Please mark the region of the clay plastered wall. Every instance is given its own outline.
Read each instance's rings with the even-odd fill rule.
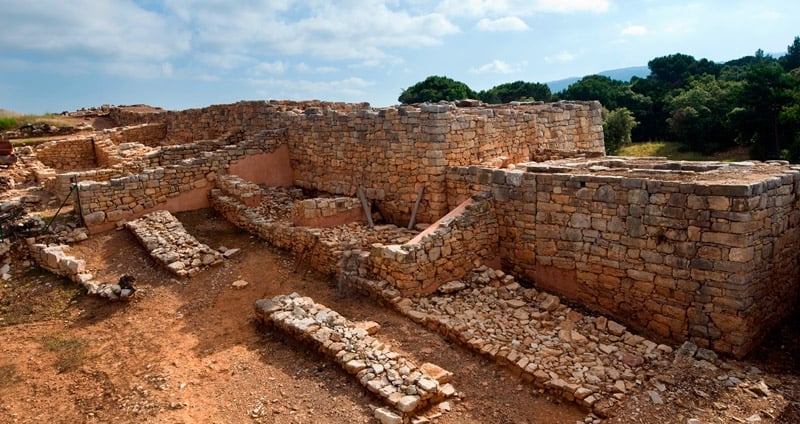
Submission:
[[[499,108],[460,108],[447,104],[394,107],[374,110],[367,104],[353,104],[314,102],[261,102],[253,101],[184,111],[143,114],[115,110],[114,118],[125,124],[162,123],[166,126],[168,144],[201,139],[228,138],[245,139],[264,130],[285,128],[296,185],[354,198],[360,185],[368,197],[388,220],[401,224],[407,223],[419,189],[424,185],[425,191],[417,218],[419,222],[432,222],[448,212],[445,183],[446,166],[482,163],[499,163],[510,160],[528,160],[546,151],[570,157],[581,151],[600,155],[604,152],[599,102],[577,102],[511,106]]]
[[[495,170],[474,167],[451,169],[449,187],[455,199],[470,191],[483,190],[493,193],[499,229],[499,253],[506,268],[543,286],[650,333],[674,340],[688,340],[739,356],[745,355],[770,327],[789,312],[798,298],[800,266],[797,253],[800,248],[800,171],[783,168],[777,176],[758,182],[740,185],[682,182],[609,176],[554,174]]]
[[[383,246],[379,245],[373,246],[369,258],[370,270],[371,274],[388,281],[406,295],[432,292],[445,283],[462,277],[470,270],[474,268],[476,260],[492,258],[498,241],[497,223],[491,201],[486,196],[477,196],[473,199],[468,199],[463,205],[437,223],[433,231],[423,233],[407,244]]]
[[[93,136],[89,136],[71,139],[51,141],[37,146],[35,150],[37,158],[45,165],[52,168],[63,171],[67,171],[92,168],[96,165]]]

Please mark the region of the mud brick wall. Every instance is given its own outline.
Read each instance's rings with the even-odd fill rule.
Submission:
[[[449,185],[454,199],[473,189],[493,193],[499,233],[498,253],[507,269],[542,286],[663,339],[690,340],[721,352],[743,357],[773,324],[788,314],[798,299],[800,234],[800,171],[785,168],[775,177],[747,184],[658,180],[656,173],[651,178],[523,172],[470,167],[449,170]]]
[[[387,281],[399,289],[404,296],[416,293],[430,293],[446,282],[460,278],[475,266],[475,261],[492,257],[498,241],[498,227],[492,203],[486,196],[479,195],[467,201],[463,210],[457,210],[440,221],[434,231],[422,234],[407,244],[401,245],[374,245],[368,259],[371,274]]]
[[[93,136],[86,136],[73,139],[49,141],[40,145],[35,148],[36,157],[46,166],[62,171],[67,171],[92,168],[96,165],[96,160],[94,148]]]

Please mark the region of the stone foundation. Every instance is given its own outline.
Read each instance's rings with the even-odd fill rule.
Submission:
[[[172,272],[179,276],[191,276],[197,274],[203,267],[221,264],[223,260],[223,254],[199,242],[187,232],[181,223],[171,214],[167,211],[158,211],[146,215],[134,221],[126,223],[125,226],[131,231],[152,257]]]
[[[259,319],[300,340],[309,343],[326,356],[332,359],[348,373],[354,375],[361,385],[409,418],[419,411],[433,403],[437,403],[456,394],[455,388],[449,382],[451,373],[433,364],[427,363],[417,366],[374,336],[380,326],[373,322],[353,323],[327,307],[316,303],[310,298],[294,294],[286,296],[277,296],[270,300],[264,299],[256,302],[256,314]]]

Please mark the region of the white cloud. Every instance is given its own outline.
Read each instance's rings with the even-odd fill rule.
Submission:
[[[593,12],[600,13],[608,11],[609,0],[538,0],[534,1],[528,0],[442,0],[437,7],[436,10],[448,16],[457,16],[477,18],[515,15],[520,16],[527,16],[537,13],[562,13]]]
[[[512,73],[516,71],[512,66],[505,62],[500,60],[493,60],[492,62],[488,63],[476,68],[471,68],[469,72],[478,73],[501,73],[505,74]]]
[[[607,12],[609,4],[608,0],[539,0],[537,3],[537,9],[540,11],[564,13],[583,12],[594,12],[598,13]]]
[[[288,69],[288,65],[284,62],[279,60],[274,62],[262,62],[249,69],[249,74],[257,76],[267,74],[279,74],[284,72]]]
[[[374,85],[374,83],[357,77],[351,77],[342,80],[326,81],[295,80],[277,79],[249,79],[251,84],[259,88],[259,94],[269,98],[292,99],[298,100],[303,99],[336,98],[348,98],[354,100],[363,99],[366,94],[366,89]]]
[[[544,58],[545,62],[549,64],[556,63],[564,63],[572,61],[576,58],[576,54],[566,51],[562,51],[552,56],[547,56]]]
[[[258,57],[261,52],[267,51],[271,54],[307,55],[328,60],[383,60],[393,57],[386,51],[396,47],[430,46],[440,44],[445,36],[459,32],[458,28],[441,14],[435,13],[412,14],[408,11],[392,8],[383,1],[378,0],[346,1],[342,3],[320,2],[293,2],[285,1],[274,7],[271,1],[263,1],[255,7],[252,3],[220,1],[211,2],[196,0],[168,0],[168,7],[189,26],[195,29],[197,49]]]
[[[647,28],[643,26],[639,25],[632,25],[627,27],[621,31],[621,35],[626,36],[641,36],[647,34]]]
[[[0,37],[5,47],[20,51],[36,52],[40,54],[91,57],[99,62],[112,61],[161,61],[189,51],[191,35],[189,31],[177,29],[162,15],[146,10],[129,0],[110,0],[99,2],[92,0],[78,0],[67,2],[56,0],[42,0],[33,2],[16,2],[13,7],[6,7],[0,15]]]
[[[476,28],[483,31],[497,32],[502,31],[523,31],[529,29],[526,23],[518,17],[511,16],[509,17],[505,17],[492,20],[487,18],[483,18],[476,24]]]

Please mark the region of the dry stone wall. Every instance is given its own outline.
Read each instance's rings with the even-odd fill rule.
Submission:
[[[554,155],[572,157],[581,152],[599,156],[604,153],[600,108],[598,102],[570,102],[497,107],[458,108],[450,104],[407,106],[374,109],[365,104],[272,101],[268,102],[245,102],[177,112],[143,113],[114,110],[112,116],[123,125],[163,123],[166,128],[166,144],[186,143],[201,139],[246,139],[263,130],[285,129],[295,184],[302,187],[355,198],[359,185],[387,220],[399,224],[408,222],[420,188],[425,189],[418,215],[418,222],[433,222],[448,212],[445,183],[446,167],[481,163],[500,164]]]
[[[415,293],[430,293],[446,282],[460,278],[474,267],[475,261],[488,260],[494,253],[494,248],[498,242],[498,227],[496,217],[490,199],[477,195],[474,201],[468,200],[462,210],[457,210],[436,223],[436,227],[431,233],[424,233],[407,244],[386,246],[379,244],[374,245],[368,259],[371,275],[387,280],[400,290],[403,295]]]
[[[146,211],[158,207],[164,207],[170,200],[197,190],[203,191],[185,208],[200,207],[195,205],[208,205],[206,197],[207,192],[213,185],[217,175],[226,173],[229,166],[248,155],[274,152],[282,143],[281,132],[271,132],[235,145],[226,146],[214,152],[203,152],[197,158],[183,160],[168,166],[149,168],[135,174],[112,178],[105,182],[85,181],[79,183],[82,213],[88,226],[102,226],[142,214]],[[172,209],[185,210],[178,205]]]
[[[739,356],[744,356],[772,325],[788,314],[798,297],[800,266],[797,253],[800,247],[800,170],[778,165],[762,167],[769,175],[747,182],[736,182],[745,170],[754,171],[746,165],[730,167],[730,179],[675,169],[672,174],[658,170],[626,176],[594,174],[557,166],[531,165],[527,169],[510,171],[475,167],[450,169],[448,186],[454,199],[476,190],[493,193],[499,236],[498,252],[506,268],[545,287],[619,319],[640,330],[666,339],[695,341],[698,345]]]
[[[69,171],[83,169],[88,169],[96,166],[96,159],[94,149],[94,136],[85,136],[69,139],[49,141],[40,145],[35,148],[36,157],[45,165],[52,168],[63,171]]]

